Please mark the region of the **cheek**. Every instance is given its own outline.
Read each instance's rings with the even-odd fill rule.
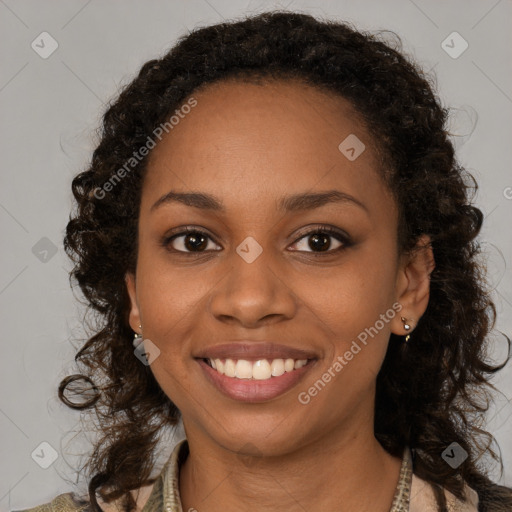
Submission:
[[[144,338],[155,344],[159,351],[158,357],[151,363],[151,369],[156,379],[167,394],[172,397],[178,396],[184,392],[178,389],[186,376],[186,370],[182,362],[190,358],[190,340],[192,336],[191,328],[194,323],[190,318],[201,299],[207,291],[207,287],[201,284],[202,280],[198,278],[193,282],[185,281],[180,272],[169,272],[155,259],[140,257],[137,268],[138,280],[137,287]]]
[[[397,313],[393,308],[395,275],[394,268],[390,263],[390,257],[374,250],[369,244],[365,249],[358,252],[354,257],[347,259],[346,264],[331,268],[329,278],[319,285],[318,280],[305,280],[306,285],[301,293],[315,310],[315,315],[323,324],[331,342],[331,354],[327,357],[333,361],[342,356],[344,365],[343,373],[352,380],[373,378],[378,373],[386,352],[391,328],[391,321]]]
[[[175,330],[179,330],[185,328],[188,318],[206,296],[211,286],[203,272],[196,272],[190,268],[181,268],[175,265],[171,265],[165,255],[160,248],[152,249],[148,248],[140,251],[137,268],[138,282],[138,293],[142,317],[146,325],[148,325],[154,335],[164,336],[173,334]]]
[[[155,344],[158,349],[158,355],[151,363],[150,369],[159,385],[166,395],[182,410],[191,399],[190,392],[188,363],[192,363],[190,356],[190,345],[189,341],[192,337],[191,322],[189,316],[193,310],[198,299],[196,293],[192,293],[195,287],[186,288],[176,274],[158,272],[158,268],[154,266],[145,269],[141,266],[139,278],[140,280],[139,295],[144,338]]]

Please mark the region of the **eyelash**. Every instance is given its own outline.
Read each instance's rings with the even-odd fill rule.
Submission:
[[[351,246],[352,242],[348,236],[341,231],[330,226],[322,225],[301,234],[294,244],[306,237],[316,234],[327,234],[338,240],[342,245],[336,249],[323,252],[315,251],[296,251],[299,252],[306,252],[316,256],[328,256],[341,251]],[[192,227],[184,227],[179,233],[175,233],[170,235],[164,236],[161,243],[163,247],[172,252],[180,254],[194,254],[198,255],[209,251],[185,251],[169,248],[170,243],[179,237],[191,234],[198,234],[214,241],[210,235],[201,229]]]

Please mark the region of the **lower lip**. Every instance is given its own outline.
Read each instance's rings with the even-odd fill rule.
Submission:
[[[304,366],[289,372],[285,372],[283,375],[264,380],[250,379],[240,379],[231,377],[221,374],[208,365],[203,359],[196,359],[209,381],[220,391],[225,395],[235,400],[247,402],[260,402],[272,399],[284,393],[289,390],[299,382],[302,378],[314,365],[317,360],[311,360]]]

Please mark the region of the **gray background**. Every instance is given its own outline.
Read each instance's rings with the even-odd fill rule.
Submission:
[[[73,357],[82,340],[82,311],[69,286],[67,273],[71,267],[62,248],[62,239],[72,203],[70,185],[73,175],[85,168],[96,142],[95,134],[105,103],[114,97],[119,87],[132,79],[145,61],[163,54],[179,36],[196,27],[277,7],[350,21],[363,30],[391,29],[403,37],[404,49],[437,76],[438,92],[445,106],[452,106],[451,130],[461,163],[477,178],[480,188],[475,202],[486,214],[482,235],[498,313],[497,329],[512,335],[512,272],[506,262],[511,262],[512,175],[509,168],[512,160],[511,127],[512,122],[511,31],[511,0],[430,2],[417,0],[371,1],[294,1],[276,2],[220,0],[164,1],[26,1],[0,0],[1,67],[0,88],[2,169],[0,199],[0,221],[2,236],[0,295],[2,335],[0,425],[1,430],[0,487],[0,511],[23,508],[50,501],[56,494],[72,490],[74,483],[85,484],[74,474],[94,435],[81,427],[79,413],[66,408],[57,398],[56,390],[61,378],[73,371]],[[512,486],[512,439],[511,432],[512,364],[494,382],[501,392],[489,414],[489,429],[496,437],[503,452],[505,471],[500,481]],[[30,45],[45,30],[59,43],[56,51],[44,60]],[[446,52],[441,43],[456,30],[470,46],[455,59]],[[160,465],[165,461],[182,432],[175,438],[168,432],[162,442]],[[31,456],[35,449],[42,461],[50,462],[51,449],[40,443],[50,443],[58,458],[45,470]],[[492,346],[496,358],[505,356],[502,338]],[[462,41],[448,39],[452,52],[460,50]]]

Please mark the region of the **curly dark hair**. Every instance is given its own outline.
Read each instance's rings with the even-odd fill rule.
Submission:
[[[125,282],[126,272],[135,272],[137,257],[137,220],[147,157],[142,159],[108,192],[104,186],[147,140],[148,136],[197,89],[228,78],[251,82],[294,79],[347,99],[360,114],[369,133],[374,139],[382,173],[399,207],[399,251],[411,251],[422,234],[430,235],[436,266],[431,275],[429,303],[415,330],[412,341],[405,345],[402,337],[391,334],[388,350],[377,380],[374,432],[387,452],[399,457],[407,444],[414,452],[414,473],[432,484],[440,512],[447,510],[443,487],[464,500],[464,481],[479,493],[479,511],[512,511],[512,489],[493,483],[481,459],[484,454],[503,464],[491,447],[496,439],[484,429],[485,416],[492,399],[491,375],[503,368],[510,357],[510,339],[506,336],[509,353],[506,361],[496,367],[488,359],[488,336],[495,324],[496,312],[479,257],[482,248],[476,240],[484,215],[471,201],[478,184],[457,161],[445,124],[450,114],[436,96],[433,81],[411,57],[404,56],[401,38],[386,42],[378,33],[360,32],[353,25],[332,20],[321,21],[307,14],[273,11],[197,29],[181,37],[173,48],[161,58],[148,61],[105,111],[100,140],[85,171],[75,177],[71,186],[77,204],[67,226],[63,245],[74,264],[69,281],[77,280],[90,312],[101,324],[74,357],[85,371],[65,378],[59,386],[59,397],[70,407],[93,410],[99,421],[101,435],[87,464],[92,477],[87,485],[93,510],[102,511],[95,497],[97,491],[106,502],[122,497],[126,511],[134,510],[135,502],[129,491],[156,481],[151,476],[159,433],[166,426],[176,427],[181,413],[163,392],[149,368],[133,356],[133,332],[128,323],[130,304]],[[69,385],[85,378],[98,392],[79,404],[72,404],[64,394]],[[456,441],[469,455],[455,471],[441,457],[442,451]]]

